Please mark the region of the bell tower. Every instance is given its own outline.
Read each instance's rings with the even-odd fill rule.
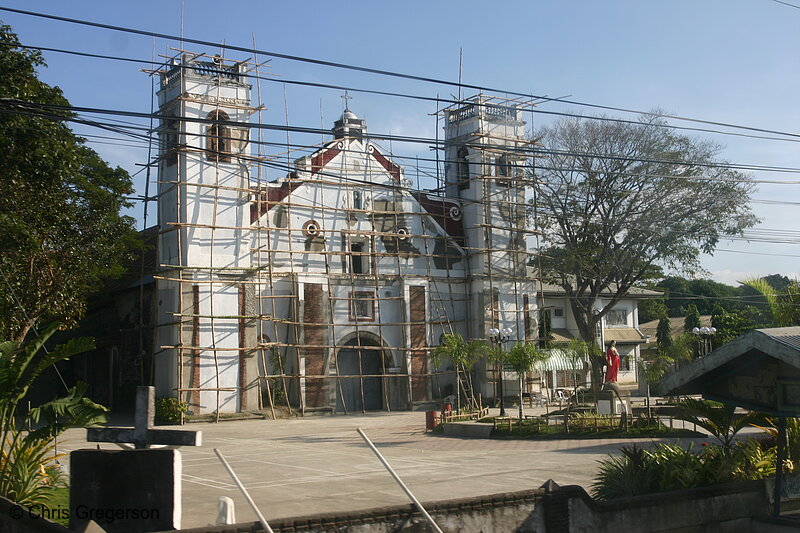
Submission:
[[[158,280],[158,330],[155,351],[162,360],[157,364],[156,385],[159,396],[174,396],[177,389],[193,413],[240,410],[246,406],[246,368],[241,362],[244,327],[241,323],[244,279],[250,266],[248,219],[249,179],[246,161],[251,107],[251,88],[248,83],[245,65],[207,56],[184,54],[161,71],[161,85],[157,94],[159,107],[158,210],[159,229],[158,256],[161,271]]]
[[[467,335],[472,338],[486,338],[489,328],[511,328],[511,343],[517,340],[532,340],[536,335],[532,320],[535,307],[535,290],[533,280],[527,276],[526,223],[526,191],[525,168],[527,141],[521,109],[515,103],[479,94],[445,110],[445,191],[448,196],[458,198],[462,204],[466,248],[468,253],[469,285],[471,311]],[[492,395],[492,391],[485,389],[484,394]]]

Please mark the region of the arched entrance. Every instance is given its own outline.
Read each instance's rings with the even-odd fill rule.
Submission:
[[[349,340],[339,349],[337,357],[338,371],[338,376],[358,376],[338,379],[336,394],[336,411],[341,412],[356,412],[376,410],[382,410],[384,406],[384,384],[381,375],[385,374],[383,360],[383,352],[377,341],[361,336]]]

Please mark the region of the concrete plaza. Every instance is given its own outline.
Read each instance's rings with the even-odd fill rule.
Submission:
[[[280,420],[246,420],[185,425],[182,429],[203,431],[203,447],[181,449],[183,456],[183,528],[214,524],[219,496],[228,496],[235,501],[237,522],[254,521],[256,517],[212,450],[217,447],[228,460],[267,519],[272,519],[326,512],[363,509],[410,502],[356,432],[361,427],[422,502],[474,496],[536,488],[551,478],[560,484],[579,484],[588,489],[597,468],[597,462],[630,441],[643,445],[653,442],[647,439],[518,440],[464,439],[425,434],[425,412],[401,412],[343,416],[318,416]],[[96,447],[85,440],[85,430],[69,430],[59,442],[59,452]],[[119,449],[115,444],[100,444],[103,449]]]

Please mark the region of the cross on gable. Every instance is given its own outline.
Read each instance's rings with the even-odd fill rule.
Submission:
[[[200,446],[202,442],[202,432],[198,431],[162,429],[154,429],[155,403],[155,389],[151,386],[137,386],[134,420],[134,427],[104,427],[87,429],[87,441],[94,442],[133,443],[136,449],[145,449],[154,444],[180,446]]]

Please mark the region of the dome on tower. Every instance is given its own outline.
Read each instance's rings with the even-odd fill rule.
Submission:
[[[357,115],[347,108],[346,107],[339,120],[335,121],[332,131],[335,138],[343,138],[348,137],[359,138],[363,138],[366,128],[366,124],[364,120],[358,118]]]

